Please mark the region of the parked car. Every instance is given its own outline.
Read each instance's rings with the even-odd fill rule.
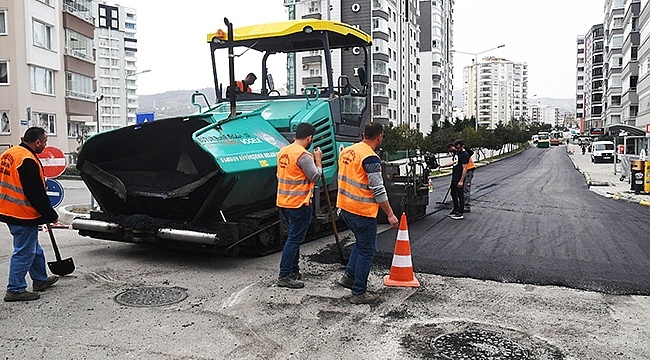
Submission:
[[[596,141],[591,144],[591,161],[594,163],[603,162],[607,162],[614,163],[615,147],[614,142],[608,141]]]

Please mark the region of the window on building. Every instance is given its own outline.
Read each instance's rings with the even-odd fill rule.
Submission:
[[[55,118],[56,118],[55,114],[48,113],[32,112],[32,122],[33,126],[41,127],[46,130],[46,133],[51,134],[56,134],[56,123]]]
[[[386,11],[387,7],[386,0],[373,0],[373,4],[372,9],[375,10],[382,10]]]
[[[621,105],[621,96],[619,95],[615,96],[612,96],[611,99],[611,105],[613,105],[617,106]]]
[[[8,75],[9,68],[9,64],[8,60],[0,60],[0,85],[8,85],[9,83],[9,73]]]
[[[379,31],[386,34],[389,34],[388,24],[386,20],[382,18],[378,17],[376,17],[372,19],[372,30],[375,31]]]
[[[69,29],[66,29],[66,41],[65,46],[66,54],[72,56],[91,62],[94,61],[93,50],[93,39]]]
[[[0,35],[6,35],[7,33],[7,10],[5,9],[0,9]]]
[[[374,49],[376,53],[385,54],[388,52],[388,43],[386,40],[380,39],[373,39]]]
[[[51,26],[40,21],[33,19],[33,45],[39,47],[52,50],[52,26]]]
[[[623,44],[623,35],[616,35],[612,37],[612,48],[621,48]]]
[[[67,12],[87,21],[92,22],[94,18],[92,8],[93,10],[93,0],[64,0],[64,10]]]
[[[374,83],[373,86],[373,95],[375,96],[379,96],[388,97],[388,92],[387,85],[382,83]]]
[[[376,75],[380,75],[389,76],[388,64],[384,61],[378,60],[373,60],[373,74]]]
[[[87,100],[93,100],[94,96],[93,85],[93,78],[71,72],[67,72],[66,75],[67,80],[66,85],[66,94],[68,97]]]
[[[613,19],[613,26],[617,28],[619,28],[623,27],[623,22],[624,18],[622,17],[617,17]]]
[[[53,85],[53,71],[51,70],[34,66],[30,66],[31,91],[34,93],[47,94],[52,95],[54,86]]]
[[[11,123],[10,112],[7,110],[0,110],[0,134],[10,134],[11,130]]]

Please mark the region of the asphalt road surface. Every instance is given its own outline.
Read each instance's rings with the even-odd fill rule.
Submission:
[[[435,208],[433,214],[408,226],[414,271],[447,276],[541,285],[554,285],[613,294],[629,294],[650,295],[650,207],[608,199],[589,191],[582,176],[573,166],[563,146],[547,149],[531,148],[518,155],[476,169],[472,193],[472,212],[465,215],[465,220],[454,220],[446,216],[451,211],[449,206],[436,205],[436,201],[443,201],[450,177],[439,178],[435,181],[429,204]],[[391,261],[396,231],[387,231],[379,235],[378,254],[380,262]],[[451,195],[446,200],[451,205]]]

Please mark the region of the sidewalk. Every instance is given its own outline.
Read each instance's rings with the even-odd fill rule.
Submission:
[[[619,199],[641,204],[641,205],[650,206],[650,194],[636,194],[630,190],[630,185],[628,177],[620,182],[622,171],[620,161],[616,166],[616,175],[614,172],[614,163],[600,163],[596,164],[591,162],[589,151],[582,156],[580,146],[571,144],[566,146],[566,150],[576,169],[582,173],[590,190],[600,195],[618,200]]]

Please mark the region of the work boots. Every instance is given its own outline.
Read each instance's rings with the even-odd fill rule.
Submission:
[[[287,277],[278,277],[277,282],[276,280],[276,285],[280,287],[285,287],[295,289],[303,288],[305,284],[301,281],[295,280],[290,276],[285,276]]]
[[[58,276],[50,276],[44,281],[33,281],[33,290],[36,291],[43,291],[48,288],[50,287],[58,281]]]
[[[353,304],[374,304],[378,302],[380,298],[379,294],[373,292],[365,291],[365,292],[359,295],[354,295],[350,298],[350,302]]]
[[[27,301],[39,299],[41,295],[39,293],[35,292],[26,291],[18,293],[12,292],[7,290],[4,297],[4,301],[6,302],[23,301]]]
[[[354,279],[345,274],[341,276],[337,283],[341,286],[342,286],[348,289],[352,289],[352,288],[354,284]]]

